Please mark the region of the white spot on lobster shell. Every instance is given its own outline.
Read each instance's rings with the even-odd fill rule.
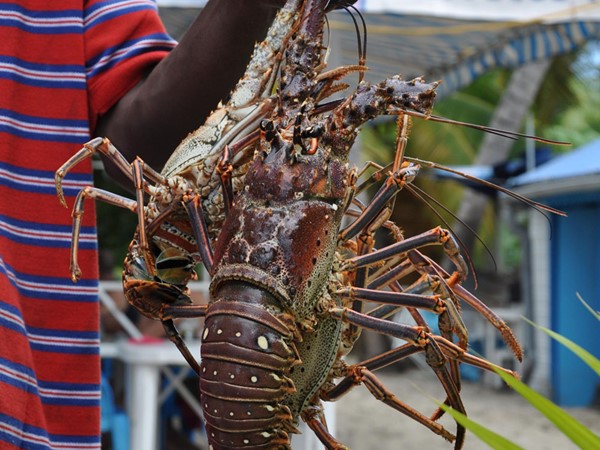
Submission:
[[[257,340],[257,343],[259,347],[263,350],[267,350],[269,346],[267,338],[264,336],[259,336]]]

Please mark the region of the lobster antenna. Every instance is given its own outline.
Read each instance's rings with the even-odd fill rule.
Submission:
[[[344,10],[346,11],[353,22],[356,34],[358,54],[359,61],[359,65],[365,65],[362,62],[363,52],[363,48],[361,40],[360,30],[357,21],[349,7],[344,6]],[[359,73],[359,82],[362,81],[363,74]]]
[[[443,165],[435,162],[429,161],[414,157],[404,156],[405,160],[419,164],[429,168],[437,169],[452,173],[503,193],[535,209],[542,214],[549,220],[544,211],[561,216],[566,217],[566,213],[562,211],[540,203],[514,192],[509,189],[496,184]],[[356,192],[361,192],[385,176],[385,173],[391,169],[393,163],[390,163],[374,172],[372,176],[356,187]],[[408,115],[413,115],[413,111],[405,111]],[[418,113],[417,117],[427,117]],[[556,141],[547,141],[550,142],[558,142]]]
[[[532,200],[499,185],[437,163],[412,157],[405,156],[404,159],[427,167],[442,170],[462,177],[501,192],[522,203],[534,209],[544,216],[551,228],[552,225],[550,219],[544,212],[547,212],[561,216],[566,217],[566,213],[562,211]],[[372,185],[385,176],[385,173],[391,169],[393,163],[390,163],[374,172],[372,176],[356,187],[355,193],[360,193]],[[478,235],[469,227],[463,223],[479,239]]]
[[[544,212],[544,211],[565,217],[568,215],[565,212],[551,207],[535,201],[514,192],[509,189],[496,184],[468,174],[437,163],[412,157],[404,157],[408,161],[423,165],[427,167],[441,170],[455,174],[488,187],[495,189],[533,208],[545,216],[549,220],[548,216]]]
[[[327,42],[325,54],[323,58],[323,62],[325,66],[327,63],[330,52],[331,33],[331,29],[328,17],[326,15],[324,16],[325,26],[327,31],[326,42]]]
[[[490,249],[480,236],[472,227],[462,220],[448,208],[430,194],[413,184],[406,186],[410,193],[425,203],[452,233],[453,237],[457,240],[460,246],[464,251],[473,275],[476,289],[478,285],[478,278],[469,250],[463,242],[454,231],[448,222],[427,200],[431,201],[464,226],[475,236],[476,240],[480,242],[491,259],[493,263],[495,271],[498,269],[496,261]]]
[[[538,142],[555,145],[566,146],[572,145],[571,143],[543,138],[538,136],[500,129],[492,127],[459,121],[435,115],[430,115],[410,110],[402,110],[401,113],[405,113],[415,117],[436,122],[462,126],[482,131],[511,139],[525,138],[534,140]]]
[[[367,30],[366,23],[364,17],[361,13],[353,4],[350,4],[344,8],[348,13],[352,19],[354,23],[355,28],[357,37],[358,55],[359,59],[359,65],[364,66],[366,65],[367,43]],[[361,37],[361,33],[357,22],[352,11],[354,11],[358,16],[360,20],[362,27],[362,40]],[[364,72],[360,70],[359,75],[359,83],[363,81],[364,77]]]
[[[390,162],[385,166],[381,167],[377,170],[368,178],[356,187],[355,191],[355,195],[359,194],[384,178],[386,173],[393,167],[394,162]]]

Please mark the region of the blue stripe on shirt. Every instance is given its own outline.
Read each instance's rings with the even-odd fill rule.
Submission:
[[[11,80],[17,83],[38,87],[47,88],[72,89],[87,89],[83,66],[71,65],[39,64],[31,63],[15,57],[0,55],[0,78]]]
[[[70,278],[40,276],[17,272],[9,265],[4,260],[0,258],[0,276],[6,276],[8,280],[19,292],[22,296],[26,296],[43,300],[57,300],[79,302],[98,302],[98,281],[95,279],[80,279],[75,285]]]
[[[0,26],[12,27],[35,34],[65,34],[82,33],[83,25],[83,19],[81,15],[81,11],[75,10],[62,10],[58,11],[44,10],[30,10],[13,3],[0,3]]]

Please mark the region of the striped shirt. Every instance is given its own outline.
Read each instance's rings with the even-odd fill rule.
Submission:
[[[86,205],[81,236],[79,260],[84,277],[75,285],[70,281],[69,264],[72,220],[70,212],[59,205],[54,186],[54,171],[89,139],[97,118],[113,106],[121,96],[139,81],[143,73],[165,56],[175,43],[166,33],[161,23],[153,0],[55,0],[44,2],[38,0],[0,1],[0,449],[100,449],[100,380],[97,247],[94,208],[90,201]],[[90,161],[78,165],[66,179],[65,192],[70,207],[80,188],[92,183]]]

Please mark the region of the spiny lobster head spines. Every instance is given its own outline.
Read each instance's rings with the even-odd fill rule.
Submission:
[[[305,138],[293,136],[294,131],[282,129],[269,132],[270,140],[262,139],[259,154],[255,159],[246,177],[248,195],[256,201],[266,200],[276,203],[287,203],[305,198],[320,199],[341,205],[346,197],[348,189],[348,177],[349,171],[347,159],[331,153],[328,147],[320,145],[319,137]]]
[[[316,79],[319,69],[322,65],[325,51],[323,44],[323,28],[328,0],[306,0],[298,29],[294,35],[286,52],[285,64],[282,70],[280,79],[279,94],[281,110],[290,117],[290,113],[295,114],[303,102],[310,98],[317,83]]]
[[[339,128],[349,131],[353,131],[366,122],[380,115],[392,114],[402,111],[412,111],[429,116],[433,107],[436,95],[435,91],[440,82],[427,83],[420,77],[407,81],[402,80],[398,75],[376,84],[370,84],[366,82],[361,83],[352,96],[335,110],[332,116]]]

